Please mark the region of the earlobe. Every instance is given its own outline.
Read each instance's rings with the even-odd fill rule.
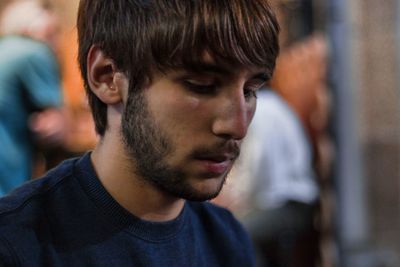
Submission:
[[[106,56],[102,50],[96,46],[92,46],[89,51],[87,61],[87,68],[88,82],[90,87],[92,91],[100,100],[106,104],[116,104],[122,100],[122,94],[121,89],[115,84],[114,77],[116,72],[116,68],[115,64],[112,59]]]

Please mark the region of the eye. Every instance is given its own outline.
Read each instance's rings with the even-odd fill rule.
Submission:
[[[255,97],[253,98],[257,98],[257,90],[246,88],[244,90],[244,95],[246,99],[249,99]]]
[[[187,79],[183,81],[183,83],[184,87],[193,92],[200,94],[212,94],[216,92],[217,90],[217,85],[212,81],[203,81],[191,79]]]
[[[244,95],[246,99],[257,98],[257,94],[258,90],[264,86],[265,86],[265,81],[257,81],[259,82],[255,82],[248,85],[244,88]]]

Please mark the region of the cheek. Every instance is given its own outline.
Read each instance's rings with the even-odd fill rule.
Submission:
[[[205,108],[198,99],[190,97],[176,97],[166,96],[164,97],[152,102],[151,109],[153,115],[157,123],[163,128],[167,130],[177,138],[181,137],[181,135],[185,135],[189,132],[198,131],[201,126],[202,125],[207,113]]]
[[[167,162],[173,166],[177,166],[186,161],[188,154],[190,154],[193,148],[202,143],[204,139],[204,129],[208,126],[205,122],[206,112],[202,111],[204,108],[200,101],[189,97],[187,98],[166,99],[160,103],[157,116],[157,123],[172,145],[174,153],[171,154],[166,158]]]
[[[209,111],[204,104],[201,103],[198,99],[190,97],[186,97],[171,103],[173,107],[170,118],[171,125],[175,125],[175,129],[177,129],[178,135],[183,135],[185,138],[193,140],[200,133],[204,132],[204,128],[207,127],[206,121]]]

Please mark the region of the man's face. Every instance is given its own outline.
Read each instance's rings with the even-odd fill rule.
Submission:
[[[127,153],[131,157],[136,174],[153,186],[178,198],[201,201],[216,197],[222,188],[226,177],[239,153],[241,140],[245,137],[249,124],[254,114],[256,103],[255,93],[265,82],[265,71],[258,68],[242,68],[235,72],[212,63],[203,65],[200,71],[177,70],[154,74],[150,85],[138,93],[129,94],[122,120],[122,134]]]

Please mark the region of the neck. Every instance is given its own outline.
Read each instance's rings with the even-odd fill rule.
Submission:
[[[146,181],[141,177],[136,174],[134,160],[128,157],[124,150],[118,127],[112,127],[111,125],[95,148],[91,156],[91,159],[98,177],[105,188],[118,203],[132,214],[144,220],[153,221],[168,221],[177,217],[183,208],[184,200],[179,198],[174,197],[162,191]]]

